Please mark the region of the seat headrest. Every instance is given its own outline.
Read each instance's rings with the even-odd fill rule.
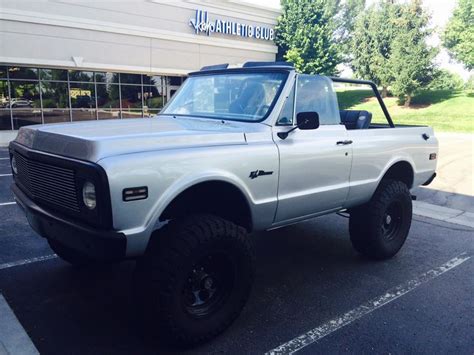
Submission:
[[[370,125],[372,117],[372,114],[367,111],[361,110],[363,111],[359,111],[356,127],[356,129],[367,129]]]

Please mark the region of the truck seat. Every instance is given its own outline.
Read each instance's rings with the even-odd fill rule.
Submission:
[[[264,87],[261,83],[257,82],[247,82],[244,86],[240,93],[239,97],[235,101],[230,104],[229,108],[229,112],[237,114],[243,114],[256,115],[263,104],[262,104],[265,100],[266,92]]]
[[[340,110],[341,123],[345,125],[348,130],[357,129],[365,129],[369,128],[371,121],[372,117],[372,113],[364,110],[359,111],[353,110]]]

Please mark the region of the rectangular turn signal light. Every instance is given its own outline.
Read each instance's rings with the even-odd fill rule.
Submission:
[[[146,199],[148,196],[148,188],[145,186],[141,186],[143,187],[139,187],[127,188],[123,190],[123,201],[132,201]]]

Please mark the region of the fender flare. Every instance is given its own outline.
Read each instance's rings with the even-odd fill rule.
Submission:
[[[377,188],[389,170],[398,163],[408,163],[412,169],[413,177],[415,176],[415,163],[413,159],[408,155],[403,155],[405,156],[399,156],[395,157],[388,162],[385,167],[382,171],[377,180]],[[413,186],[409,186],[410,189]],[[374,191],[375,192],[376,188]]]
[[[237,176],[226,171],[218,170],[213,170],[184,176],[180,179],[175,181],[156,202],[153,206],[147,220],[147,226],[152,226],[150,233],[162,227],[162,223],[159,219],[162,214],[169,205],[182,193],[196,185],[206,182],[223,182],[228,183],[238,189],[244,196],[248,204],[252,221],[254,218],[253,211],[254,199],[248,188],[245,185]]]

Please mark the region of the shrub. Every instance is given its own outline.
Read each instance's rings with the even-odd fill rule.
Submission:
[[[469,78],[465,84],[465,89],[469,91],[474,91],[474,74],[471,74]]]
[[[427,86],[427,89],[432,90],[462,90],[464,86],[464,82],[462,78],[459,74],[451,72],[445,69],[439,69],[435,72],[433,81]]]

